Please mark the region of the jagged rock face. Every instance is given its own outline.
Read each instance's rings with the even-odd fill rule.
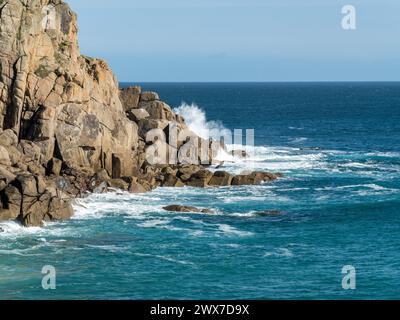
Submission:
[[[106,168],[111,175],[113,154],[125,159],[130,158],[138,143],[137,125],[126,117],[119,97],[118,84],[113,74],[104,61],[80,56],[77,38],[77,18],[68,5],[59,0],[4,0],[0,6],[0,129],[12,129],[20,139],[32,141],[40,148],[41,154],[40,163],[45,164],[54,157],[61,158],[67,166],[74,169],[89,168],[96,170]],[[130,166],[122,166],[123,174],[129,175]]]

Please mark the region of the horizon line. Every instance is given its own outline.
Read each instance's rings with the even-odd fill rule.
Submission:
[[[259,84],[266,83],[305,83],[400,83],[400,80],[314,80],[310,81],[306,80],[290,81],[278,81],[280,80],[274,81],[235,81],[131,81],[133,80],[128,81],[124,80],[125,81],[118,81],[118,83],[126,84],[139,83],[180,83],[182,84],[187,83],[191,84],[197,83],[201,84],[202,83],[216,83],[214,84],[223,83],[261,83]]]

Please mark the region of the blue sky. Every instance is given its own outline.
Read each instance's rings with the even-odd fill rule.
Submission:
[[[106,59],[120,80],[137,82],[152,81],[350,81],[354,80],[381,81],[399,81],[400,75],[400,1],[394,0],[172,0],[66,0],[78,15],[81,53]],[[357,30],[346,31],[341,28],[342,5],[353,4],[357,10]]]

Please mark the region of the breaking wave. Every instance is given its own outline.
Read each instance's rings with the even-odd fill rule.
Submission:
[[[190,104],[182,103],[180,106],[174,109],[174,112],[181,116],[185,118],[187,124],[190,130],[197,134],[199,136],[205,139],[212,138],[218,139],[223,136],[223,137],[227,136],[228,137],[231,133],[229,129],[225,128],[221,121],[207,121],[207,119],[205,111],[195,104]]]

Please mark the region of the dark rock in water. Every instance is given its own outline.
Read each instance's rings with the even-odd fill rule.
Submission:
[[[281,174],[277,174],[265,172],[253,172],[246,174],[242,174],[234,177],[232,181],[232,185],[236,186],[245,185],[258,185],[264,182],[272,181],[277,179],[283,175]]]
[[[279,216],[283,214],[283,212],[276,210],[266,210],[268,211],[263,211],[255,212],[255,215],[262,217]]]
[[[201,169],[200,166],[196,165],[185,165],[178,169],[177,175],[181,180],[185,182],[190,179],[193,174]]]
[[[233,178],[233,176],[228,173],[224,171],[216,171],[211,179],[209,183],[210,186],[230,186]]]
[[[185,183],[189,186],[193,187],[197,187],[204,188],[208,186],[210,181],[213,176],[213,174],[211,171],[207,170],[200,170],[192,175],[188,181]]]
[[[171,205],[169,206],[163,207],[164,210],[169,211],[175,212],[194,213],[206,213],[211,214],[216,213],[212,210],[208,209],[202,209],[190,206],[175,205]]]
[[[147,189],[147,188],[138,182],[136,181],[132,181],[129,188],[129,192],[134,193],[144,193],[150,190]]]
[[[0,233],[6,232],[5,231],[1,226],[0,228]]]
[[[179,178],[172,174],[168,174],[165,176],[165,180],[163,184],[163,187],[183,187],[184,185],[184,184]]]

